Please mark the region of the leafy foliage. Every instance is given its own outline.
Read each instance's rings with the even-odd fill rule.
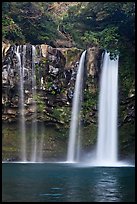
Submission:
[[[82,4],[81,6],[80,4],[76,9],[76,6],[68,12],[68,15],[64,17],[63,24],[67,32],[70,32],[74,38],[74,39],[79,47],[85,47],[94,45],[98,45],[101,47],[105,48],[109,51],[114,52],[114,50],[118,50],[120,51],[121,46],[121,42],[126,41],[134,42],[134,30],[135,4],[132,2],[118,2],[120,3],[114,2],[86,2],[84,8]],[[124,47],[124,42],[123,45]]]
[[[14,21],[14,20],[6,15],[5,15],[3,19],[2,17],[2,35],[4,39],[8,39],[10,40],[17,41],[24,40],[24,37],[20,28]]]
[[[50,4],[50,2],[44,3],[46,2],[11,2],[13,3],[7,2],[3,2],[3,39],[6,39],[5,38],[14,42],[17,42],[18,40],[17,36],[19,35],[21,39],[25,39],[26,42],[29,42],[33,44],[45,43],[49,43],[50,44],[57,36],[57,26],[47,11],[48,7]],[[5,24],[9,23],[8,19],[10,19],[10,25],[8,29]],[[14,21],[14,27],[12,26]]]
[[[3,39],[7,39],[14,42],[20,40],[24,40],[33,44],[38,44],[43,43],[54,44],[54,41],[59,38],[58,33],[58,25],[63,26],[64,31],[70,34],[77,47],[84,49],[90,46],[94,45],[99,46],[113,52],[118,49],[120,53],[121,45],[125,47],[124,41],[134,44],[134,30],[135,6],[134,2],[80,2],[77,4],[71,6],[71,2],[67,10],[64,8],[68,6],[64,1],[64,7],[62,7],[62,14],[57,13],[56,15],[55,12],[57,11],[51,8],[58,7],[59,9],[59,3],[57,7],[56,2],[3,2],[2,7],[3,13],[2,15],[3,19],[2,23],[3,27]]]

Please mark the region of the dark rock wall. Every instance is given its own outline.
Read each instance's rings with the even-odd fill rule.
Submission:
[[[66,124],[69,122],[73,96],[74,92],[75,82],[77,71],[79,63],[80,57],[83,51],[74,47],[75,48],[54,48],[48,45],[35,45],[36,54],[33,60],[32,56],[32,45],[28,44],[19,46],[6,44],[3,43],[2,50],[3,57],[2,76],[2,120],[10,122],[17,121],[20,115],[19,110],[19,77],[19,73],[18,60],[16,54],[18,48],[21,55],[21,61],[24,61],[24,81],[25,111],[25,117],[27,121],[31,121],[35,112],[32,101],[32,77],[36,77],[36,99],[38,116],[37,120],[41,121],[45,121],[49,123],[55,123]],[[99,69],[101,57],[101,51],[97,48],[93,47],[88,49],[87,52],[85,64],[85,88],[93,90],[97,88]],[[32,64],[34,60],[35,68],[35,76],[32,76]]]
[[[80,58],[83,51],[74,47],[68,48],[54,48],[45,44],[39,45],[35,45],[36,55],[33,60],[32,59],[32,45],[26,43],[26,48],[20,45],[20,53],[24,52],[23,49],[26,49],[26,53],[24,58],[22,57],[24,61],[24,76],[25,116],[26,124],[29,125],[35,116],[35,107],[33,103],[32,88],[32,77],[36,78],[36,94],[37,116],[37,121],[42,122],[49,127],[55,125],[59,132],[64,131],[65,145],[67,139],[71,116],[72,102],[74,91],[76,76]],[[82,122],[84,126],[84,132],[83,143],[87,149],[91,149],[91,145],[96,143],[97,127],[97,117],[98,109],[97,105],[98,101],[100,69],[101,68],[103,51],[96,47],[92,47],[87,49],[85,64],[84,87],[84,94],[82,106]],[[3,43],[2,46],[2,122],[5,123],[13,122],[18,123],[20,117],[19,104],[20,99],[19,90],[20,83],[19,70],[17,58],[15,53],[18,46]],[[134,154],[135,145],[134,144],[135,135],[134,130],[134,102],[135,98],[134,95],[127,98],[127,100],[120,103],[119,112],[119,153],[121,158],[125,155]],[[35,74],[32,76],[32,60],[35,65]],[[121,112],[121,108],[123,110],[127,109],[129,114]]]

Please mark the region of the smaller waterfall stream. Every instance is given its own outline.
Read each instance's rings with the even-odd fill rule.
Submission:
[[[20,77],[19,84],[20,84],[19,87],[19,92],[20,100],[19,104],[20,120],[21,140],[21,159],[22,161],[26,161],[26,132],[25,121],[25,117],[24,100],[24,65],[25,61],[24,57],[26,52],[26,47],[23,47],[22,54],[22,59],[21,56],[21,51],[20,53],[21,46],[17,46],[16,51],[16,56],[18,61],[19,77]]]
[[[99,163],[99,165],[106,165],[115,164],[117,161],[117,148],[118,144],[117,139],[117,120],[118,104],[117,106],[118,100],[118,56],[117,59],[113,60],[110,59],[109,53],[105,52],[102,69],[100,84],[99,106],[99,113],[98,126],[99,124],[98,130],[97,151],[97,163]]]
[[[35,46],[32,45],[27,47],[26,45],[15,46],[15,51],[17,62],[17,66],[19,77],[19,110],[20,116],[19,120],[20,124],[21,146],[21,154],[20,158],[22,162],[26,162],[28,161],[33,162],[42,161],[42,157],[43,143],[44,136],[43,133],[41,137],[38,142],[38,134],[37,113],[37,105],[36,98],[37,100],[36,83],[36,70],[35,66],[36,54],[36,50]],[[25,82],[27,87],[32,95],[32,103],[33,115],[31,133],[30,131],[31,137],[31,146],[29,145],[27,137],[26,128],[25,107]],[[27,78],[25,80],[25,69],[27,70],[27,74],[28,74]],[[28,63],[29,61],[29,67],[28,65],[27,67]],[[30,155],[27,154],[30,152]]]
[[[32,46],[32,93],[33,105],[34,111],[32,123],[32,148],[31,161],[36,162],[37,158],[37,137],[38,133],[37,128],[37,111],[36,96],[37,96],[36,89],[36,78],[35,67],[35,63],[36,51],[34,46]]]
[[[79,64],[78,71],[77,73],[75,86],[74,93],[73,101],[72,106],[71,120],[70,127],[69,139],[68,146],[67,158],[67,162],[75,162],[78,157],[79,159],[80,147],[80,129],[79,124],[80,126],[80,114],[82,99],[83,85],[83,81],[84,67],[85,57],[86,51],[84,51],[81,56]]]

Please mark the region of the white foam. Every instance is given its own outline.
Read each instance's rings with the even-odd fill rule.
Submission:
[[[23,161],[2,161],[2,163],[8,163],[23,164],[66,164],[76,167],[86,167],[84,168],[89,167],[135,167],[135,165],[128,162],[125,162],[121,161],[113,163],[107,162],[99,162],[95,161],[89,162],[77,162],[71,161],[73,162],[68,161],[70,162],[66,161],[51,161],[39,162]]]

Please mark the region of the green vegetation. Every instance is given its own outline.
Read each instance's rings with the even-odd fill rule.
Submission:
[[[119,135],[118,135],[120,139],[119,146],[119,153],[122,155],[126,156],[130,155],[134,155],[135,149],[135,142],[134,144],[135,136],[135,124],[126,124],[122,126],[119,130]]]
[[[41,96],[37,94],[35,98],[37,105],[37,111],[42,113],[45,109],[45,105],[44,101],[43,101]]]
[[[56,39],[57,35],[57,26],[50,15],[49,14],[47,10],[49,5],[52,4],[49,2],[3,2],[3,15],[2,13],[3,21],[2,27],[3,33],[3,40],[9,40],[15,43],[16,41],[16,43],[21,40],[27,42],[29,42],[33,44],[48,43],[48,44],[55,39]],[[21,38],[18,40],[17,36]]]
[[[53,114],[52,115],[59,121],[63,123],[67,123],[66,124],[68,123],[69,125],[70,117],[69,119],[70,113],[70,107],[55,107],[53,110]]]
[[[134,32],[135,4],[132,2],[96,2],[86,2],[84,7],[82,3],[78,6],[73,7],[75,8],[70,8],[67,15],[63,18],[63,24],[66,30],[71,33],[74,39],[78,46],[82,47],[97,45],[111,51],[120,50],[121,46],[121,42],[126,41],[126,42],[130,41],[130,42],[134,43]]]
[[[33,44],[38,44],[42,43],[53,44],[59,38],[58,31],[59,26],[63,28],[63,32],[65,32],[71,36],[77,47],[82,48],[82,49],[94,45],[102,47],[108,50],[113,52],[117,49],[121,54],[121,49],[127,46],[127,43],[134,45],[134,34],[135,28],[134,24],[135,16],[135,2],[79,2],[74,4],[70,2],[69,5],[64,2],[45,2],[3,2],[2,7],[2,22],[3,40],[9,40],[14,42],[23,41],[29,42]]]
[[[64,51],[64,55],[66,58],[66,64],[68,65],[65,65],[69,67],[69,66],[72,62],[73,64],[73,60],[74,62],[76,57],[77,58],[79,56],[80,52],[80,50],[75,47],[76,48],[71,48],[71,49],[66,51],[65,53]]]

